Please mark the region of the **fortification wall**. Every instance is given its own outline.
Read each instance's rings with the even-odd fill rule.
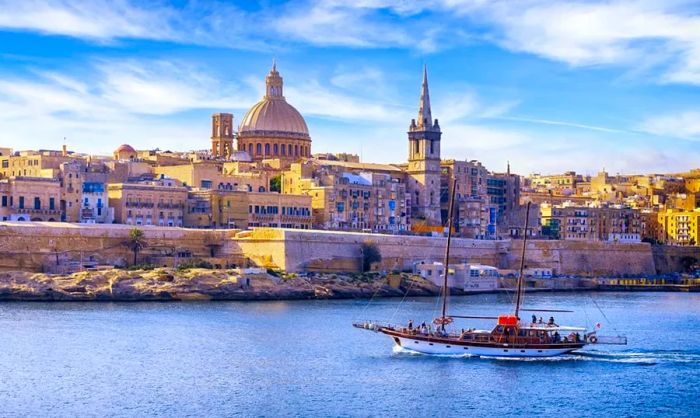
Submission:
[[[652,251],[657,274],[664,274],[676,272],[682,272],[686,266],[683,265],[685,257],[691,257],[700,262],[700,246],[652,246]]]
[[[654,260],[650,245],[646,243],[630,244],[625,243],[541,240],[532,240],[527,242],[526,255],[526,266],[531,267],[551,267],[556,274],[590,276],[629,274],[655,274]],[[513,242],[512,250],[508,255],[507,268],[518,269],[523,242],[519,240]]]
[[[83,225],[63,223],[25,222],[0,222],[0,270],[19,270],[42,271],[51,270],[54,266],[90,260],[99,264],[114,265],[126,265],[132,262],[133,254],[124,244],[132,227],[127,225]],[[212,247],[216,253],[224,242],[234,234],[229,231],[215,231],[147,226],[138,226],[143,231],[147,246],[141,253],[138,260],[161,259],[171,256],[179,250],[188,250],[192,252],[193,257],[207,258],[211,256]]]
[[[443,261],[446,239],[414,236],[395,236],[375,234],[297,230],[265,229],[256,229],[237,239],[238,243],[245,254],[253,260],[262,260],[261,265],[295,272],[304,271],[360,271],[361,253],[360,247],[363,242],[374,242],[382,255],[381,270],[402,270],[411,269],[414,263],[425,261]],[[502,264],[511,241],[490,241],[463,239],[452,239],[450,262],[469,262],[496,265]]]
[[[188,249],[194,257],[224,260],[229,264],[266,267],[296,272],[308,271],[325,272],[356,271],[360,270],[361,256],[360,247],[363,242],[370,241],[376,244],[382,255],[381,270],[409,270],[418,262],[443,261],[446,238],[444,238],[262,228],[250,231],[206,230],[140,226],[149,246],[142,252],[141,261],[156,260],[160,263],[176,250]],[[131,264],[132,254],[124,244],[132,227],[125,225],[81,225],[62,223],[21,222],[0,222],[0,269],[47,271],[47,266],[92,259],[99,264],[122,265]],[[550,267],[558,274],[584,275],[655,274],[655,260],[661,272],[680,271],[680,258],[688,252],[699,257],[697,247],[686,249],[656,249],[653,255],[651,245],[596,242],[532,240],[527,243],[526,264],[530,267]],[[518,269],[522,241],[489,241],[456,238],[452,240],[450,263],[468,262],[491,265],[501,268]]]

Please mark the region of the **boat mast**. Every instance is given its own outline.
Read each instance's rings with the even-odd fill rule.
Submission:
[[[452,233],[453,217],[454,199],[457,179],[455,177],[452,181],[452,187],[449,201],[448,218],[446,223],[448,231],[446,247],[445,252],[442,297],[442,305],[441,326],[443,330],[445,326],[448,291],[449,254]]]
[[[526,207],[526,214],[524,234],[523,244],[522,248],[519,273],[517,284],[517,291],[515,313],[515,317],[519,319],[519,312],[523,297],[523,285],[524,279],[523,274],[525,259],[525,253],[528,233],[529,219],[529,215],[531,202],[529,200]]]

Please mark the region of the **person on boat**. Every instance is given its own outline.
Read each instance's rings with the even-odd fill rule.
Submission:
[[[581,337],[579,333],[577,332],[575,335],[575,340],[577,343],[581,341]]]
[[[536,325],[537,319],[536,315],[532,315],[532,322],[533,326],[535,323]]]
[[[408,330],[411,331],[413,330],[413,322],[414,321],[410,320],[408,322]]]
[[[555,344],[556,343],[560,342],[560,335],[556,330],[553,336]]]
[[[544,318],[540,317],[538,323],[539,324],[543,324],[543,319]]]

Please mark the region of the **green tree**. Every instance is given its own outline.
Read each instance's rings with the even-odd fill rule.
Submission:
[[[374,242],[366,241],[361,244],[360,251],[361,249],[362,265],[362,271],[365,272],[369,271],[372,263],[379,262],[382,260],[382,257],[378,247]]]
[[[270,192],[281,192],[281,175],[277,175],[279,176],[272,177],[270,180],[269,188]]]
[[[125,246],[131,250],[134,253],[133,264],[137,264],[138,253],[147,246],[147,245],[143,231],[137,228],[132,228],[129,232],[128,238],[126,242],[125,241]]]

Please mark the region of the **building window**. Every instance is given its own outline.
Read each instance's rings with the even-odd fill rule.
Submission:
[[[19,199],[19,207],[20,209],[24,209],[24,196],[20,196]]]
[[[258,143],[257,145],[256,143],[256,155],[261,155],[262,153],[262,144]]]
[[[270,155],[270,144],[265,144],[265,155]]]
[[[278,144],[274,144],[273,147],[273,153],[276,157],[278,154]]]
[[[8,201],[8,197],[6,196],[2,196],[2,201],[1,206],[3,207],[7,207]]]

